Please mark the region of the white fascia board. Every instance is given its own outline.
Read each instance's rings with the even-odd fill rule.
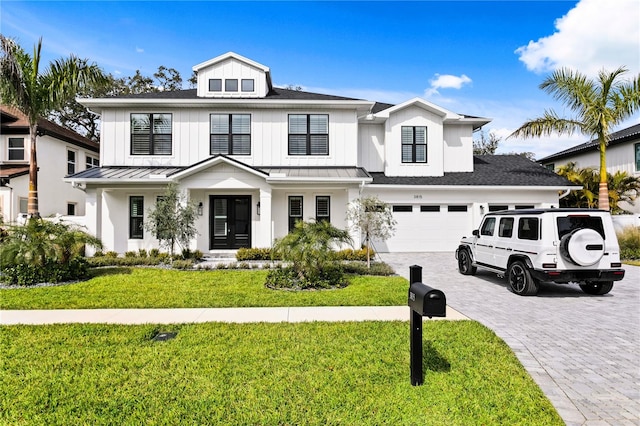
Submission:
[[[476,129],[481,127],[491,122],[492,120],[491,118],[475,117],[469,117],[461,116],[461,118],[453,118],[455,119],[446,118],[443,123],[450,124],[469,124],[473,125],[473,128]]]
[[[448,119],[452,119],[461,118],[462,116],[425,100],[417,97],[386,109],[376,114],[377,117],[388,118],[389,116],[397,111],[404,109],[411,106],[418,106],[439,116]]]
[[[197,108],[218,107],[249,108],[310,108],[333,109],[358,109],[367,110],[371,108],[374,103],[370,101],[350,100],[335,101],[333,100],[272,100],[261,98],[256,100],[250,99],[221,98],[177,99],[128,98],[96,98],[92,99],[82,98],[78,98],[77,101],[83,105],[90,108],[121,108],[142,107],[175,108],[193,107]]]
[[[405,185],[383,184],[371,184],[366,187],[386,189],[409,189],[432,190],[440,191],[463,190],[472,190],[485,191],[489,190],[494,191],[498,189],[501,190],[515,190],[538,191],[548,191],[553,190],[557,191],[574,190],[581,189],[581,186],[493,186],[452,185]]]
[[[179,180],[183,178],[197,173],[205,169],[216,165],[220,163],[224,163],[230,165],[239,169],[255,175],[266,179],[267,175],[251,167],[244,165],[240,162],[232,161],[226,158],[222,157],[217,157],[204,162],[195,167],[190,167],[186,169],[171,175],[171,179],[175,180]]]
[[[192,67],[192,70],[197,72],[202,69],[226,60],[232,58],[249,65],[259,69],[267,73],[270,71],[269,68],[259,63],[245,57],[234,52],[231,51],[226,53],[201,63],[196,65]]]
[[[322,177],[314,178],[303,178],[295,177],[297,178],[285,177],[268,177],[266,180],[267,183],[281,183],[285,184],[290,183],[311,183],[316,184],[320,183],[333,184],[339,183],[354,184],[361,184],[362,182],[369,183],[374,180],[371,178],[338,178],[330,179]]]
[[[63,181],[67,183],[81,183],[93,185],[100,184],[118,185],[127,184],[163,184],[168,183],[174,180],[171,178],[151,178],[147,177],[145,178],[128,179],[126,178],[119,179],[111,178],[89,178],[85,179],[79,178],[63,178]]]

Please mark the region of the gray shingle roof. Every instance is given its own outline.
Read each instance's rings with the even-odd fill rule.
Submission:
[[[382,173],[369,173],[373,178],[372,185],[418,185],[441,186],[555,186],[576,186],[573,183],[540,165],[519,155],[475,155],[474,160],[474,172],[454,172],[446,173],[441,177],[394,177],[386,176]]]
[[[536,160],[540,163],[547,163],[577,154],[582,152],[591,151],[596,151],[599,147],[599,143],[597,139],[595,139],[588,142],[575,146],[554,154],[550,155],[539,160]],[[619,144],[636,139],[640,139],[640,123],[610,134],[609,146]]]

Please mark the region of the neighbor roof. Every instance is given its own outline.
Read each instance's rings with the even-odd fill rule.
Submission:
[[[599,146],[599,140],[595,139],[590,141],[567,149],[538,160],[538,163],[546,163],[575,155],[579,153],[598,150]],[[609,146],[620,144],[630,141],[640,139],[640,123],[610,134]]]
[[[537,186],[564,187],[575,187],[575,184],[540,165],[520,155],[474,155],[474,172],[450,172],[438,177],[394,177],[386,176],[382,173],[370,173],[373,178],[372,185],[417,185],[440,186]]]

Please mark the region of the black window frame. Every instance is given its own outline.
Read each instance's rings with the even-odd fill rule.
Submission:
[[[130,155],[135,156],[147,156],[151,155],[158,156],[171,156],[173,153],[173,113],[131,113],[130,116]],[[171,133],[163,133],[155,132],[155,116],[168,116],[170,120],[169,127]],[[144,132],[134,133],[134,126],[133,124],[134,116],[147,116],[149,127],[149,133]],[[134,152],[135,148],[134,135],[142,136],[146,135],[148,138],[148,148],[146,152]],[[168,142],[170,147],[169,152],[160,152],[160,147],[161,142],[159,140],[162,136],[166,137],[168,135]],[[162,141],[163,146],[167,141]],[[140,143],[145,143],[142,139]]]
[[[329,148],[329,129],[330,123],[329,118],[329,114],[288,114],[288,155],[295,156],[328,156],[330,151]],[[306,133],[291,133],[291,116],[306,116]],[[311,133],[311,116],[322,117],[326,117],[326,133]],[[292,137],[298,137],[305,134],[305,153],[291,153],[291,145]],[[313,137],[318,137],[321,136],[326,136],[326,149],[322,152],[312,152],[312,141]]]
[[[440,212],[441,208],[440,205],[421,205],[420,208],[420,212]]]
[[[216,78],[218,79],[209,79],[209,92],[222,92],[222,79]]]
[[[393,205],[392,208],[392,212],[413,212],[413,205]]]
[[[316,222],[325,221],[331,223],[331,196],[316,196],[316,217],[315,215]],[[321,202],[323,202],[326,201],[326,214],[322,214],[322,212],[320,212]]]
[[[129,196],[129,239],[144,239],[144,196]],[[139,203],[138,209],[134,213],[134,203]]]
[[[447,211],[450,212],[467,212],[468,210],[468,206],[466,205],[448,205],[447,207]]]
[[[508,210],[510,206],[506,205],[501,205],[493,204],[489,204],[488,207],[488,211],[491,212],[495,212],[499,211]]]
[[[288,196],[288,232],[291,232],[295,227],[296,222],[303,220],[304,202],[304,197],[298,195]],[[292,201],[299,201],[299,208],[300,212],[299,215],[292,215]]]
[[[241,79],[240,86],[241,91],[244,92],[254,92],[255,90],[255,80],[253,79]],[[245,83],[249,84],[250,82],[250,88],[245,88]]]
[[[401,126],[401,162],[407,164],[428,164],[428,130],[427,126]],[[423,128],[424,130],[424,143],[416,143],[416,129]],[[424,146],[424,161],[418,161],[416,153],[418,146]],[[411,129],[411,143],[406,143],[404,139],[405,129]],[[406,146],[411,148],[411,158],[406,160],[404,154]]]
[[[8,140],[8,146],[7,144],[8,150],[7,157],[9,161],[25,161],[25,138],[19,138],[9,137]],[[20,147],[12,147],[12,142],[19,142],[23,145]],[[10,158],[18,152],[21,152],[21,158]]]
[[[210,155],[216,155],[220,154],[225,155],[244,155],[248,156],[251,155],[251,147],[252,143],[251,132],[251,121],[252,119],[251,114],[223,114],[214,113],[210,115]],[[249,133],[234,133],[233,124],[233,116],[249,116]],[[220,132],[214,133],[213,131],[212,116],[228,116],[228,133]],[[248,136],[249,138],[249,148],[248,152],[234,152],[238,149],[234,149],[234,136]],[[215,136],[221,136],[226,134],[227,138],[227,153],[214,151],[213,146],[213,140]]]
[[[635,170],[636,172],[640,172],[640,143],[635,143],[637,144],[634,144],[635,165]]]
[[[87,169],[100,167],[99,162],[99,158],[88,155],[86,155],[85,158],[85,168]]]
[[[67,216],[75,216],[76,214],[76,203],[68,202],[67,205]]]
[[[238,83],[238,79],[225,79],[225,87],[224,85],[225,92],[238,92],[239,90]]]
[[[67,149],[67,175],[71,175],[76,173],[77,159],[77,151]]]
[[[540,219],[537,217],[520,217],[518,221],[518,231],[517,238],[521,240],[527,240],[536,241],[540,239]],[[524,229],[524,223],[535,224],[535,226],[529,226],[528,229]]]

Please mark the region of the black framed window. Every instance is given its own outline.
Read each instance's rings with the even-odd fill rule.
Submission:
[[[421,205],[420,207],[420,211],[423,212],[440,212],[440,206],[438,205]]]
[[[86,158],[86,169],[94,168],[95,167],[99,167],[99,159],[95,157],[92,157],[87,155]]]
[[[491,203],[488,207],[489,212],[493,212],[505,210],[508,210],[508,205],[491,205]]]
[[[427,163],[427,128],[424,126],[402,126],[401,131],[402,157],[402,163]]]
[[[228,92],[237,92],[238,90],[238,80],[236,79],[225,79],[225,91]]]
[[[25,160],[24,151],[24,138],[8,138],[8,160]]]
[[[209,79],[209,91],[212,92],[221,92],[222,90],[222,80],[220,79]]]
[[[255,84],[254,83],[254,79],[242,79],[241,82],[241,90],[244,92],[253,92]]]
[[[75,216],[76,214],[76,204],[74,203],[67,203],[67,215],[70,216]]]
[[[329,155],[329,133],[328,135],[329,116],[325,114],[291,114],[289,117],[289,124],[288,155]]]
[[[289,196],[288,201],[288,229],[290,233],[293,230],[296,222],[303,219],[303,196]]]
[[[449,212],[467,212],[468,208],[467,205],[450,205],[447,207],[448,211]]]
[[[392,207],[392,211],[395,212],[412,212],[413,210],[413,206],[411,205],[393,205]]]
[[[144,113],[145,114],[133,113],[131,116],[131,155],[171,155],[172,151],[172,114]]]
[[[517,210],[528,209],[533,209],[534,207],[534,205],[515,205],[515,209]]]
[[[71,175],[75,173],[76,171],[76,152],[74,151],[68,150],[67,153],[67,174]]]
[[[129,239],[143,239],[144,204],[144,198],[141,196],[131,196],[129,206]]]
[[[518,239],[533,240],[539,240],[539,219],[537,218],[524,217],[519,219],[518,226]]]
[[[325,221],[330,222],[330,196],[316,196],[316,222]]]
[[[640,143],[636,143],[634,146],[635,158],[635,171],[640,171]]]
[[[211,126],[210,143],[210,155],[218,154],[233,155],[251,155],[251,114],[211,114],[210,119]]]

